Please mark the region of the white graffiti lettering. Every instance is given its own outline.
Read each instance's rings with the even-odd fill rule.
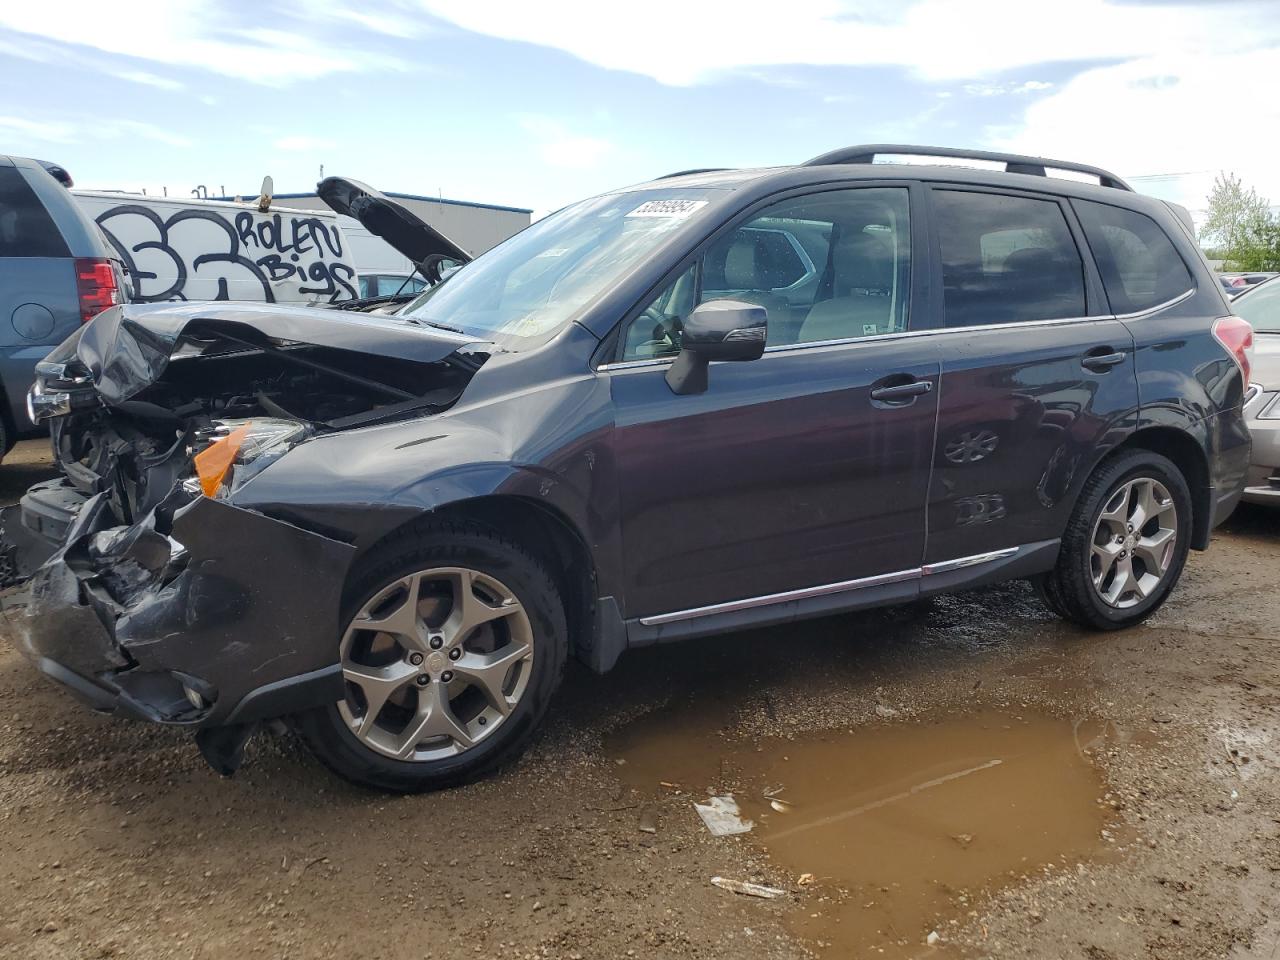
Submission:
[[[95,219],[128,269],[134,300],[145,302],[183,300],[321,301],[332,303],[356,297],[354,266],[345,258],[341,230],[323,218],[294,213],[261,215],[245,210],[223,212],[200,207],[181,209],[166,218],[147,205],[132,203],[113,206]]]

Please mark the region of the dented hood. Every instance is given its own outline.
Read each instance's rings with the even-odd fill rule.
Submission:
[[[370,233],[381,238],[420,268],[431,256],[442,256],[465,263],[472,259],[469,253],[428,224],[402,204],[360,181],[339,177],[328,177],[317,184],[317,193],[336,213],[357,219]]]
[[[50,354],[45,364],[68,364],[77,360],[91,378],[100,396],[110,404],[127,400],[158,380],[176,352],[196,354],[233,345],[274,346],[310,345],[425,363],[435,363],[477,341],[470,337],[413,325],[391,317],[299,307],[247,304],[205,303],[189,305],[126,304],[105,310]]]

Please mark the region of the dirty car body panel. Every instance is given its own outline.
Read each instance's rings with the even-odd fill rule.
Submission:
[[[42,363],[37,391],[52,410],[51,431],[63,477],[34,488],[3,516],[10,586],[3,599],[7,631],[40,668],[104,711],[207,730],[233,728],[337,701],[344,693],[339,641],[355,574],[415,523],[470,520],[516,538],[548,565],[567,608],[570,649],[599,671],[610,668],[626,647],[880,604],[1012,577],[1041,577],[1056,568],[1063,529],[1090,474],[1119,449],[1155,451],[1185,465],[1196,511],[1196,547],[1239,495],[1248,454],[1241,416],[1242,370],[1209,328],[1226,307],[1206,267],[1191,263],[1189,292],[1138,315],[1115,309],[1072,204],[1103,199],[1168,219],[1155,202],[1102,187],[1023,174],[846,163],[677,176],[582,202],[518,234],[388,317],[294,307],[207,305],[107,310]],[[787,223],[749,234],[751,250],[733,232],[772,205],[885,185],[912,199],[899,244],[913,259],[908,287],[891,295],[902,323],[811,343],[792,322],[790,343],[763,343],[765,315],[791,312],[782,278],[750,300],[711,299],[737,325],[698,368],[699,306],[674,326],[674,350],[653,303],[666,289],[702,291],[712,251],[733,242],[725,271],[798,253],[774,242]],[[1054,204],[1080,251],[1081,317],[993,316],[993,322],[949,327],[930,190],[995,191]],[[249,451],[210,483],[201,458],[238,435]],[[834,252],[803,267],[804,290],[828,288]],[[878,311],[889,302],[883,290],[854,286],[849,296]],[[642,360],[627,353],[634,324],[654,329]],[[883,245],[888,226],[875,220],[850,243]],[[805,240],[841,238],[806,221]]]

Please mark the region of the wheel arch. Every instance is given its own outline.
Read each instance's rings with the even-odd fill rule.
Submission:
[[[528,550],[547,566],[564,601],[570,651],[581,660],[594,666],[592,653],[596,643],[596,612],[597,576],[594,556],[584,537],[568,516],[554,506],[528,497],[510,494],[491,494],[451,502],[421,512],[391,529],[360,551],[356,561],[368,556],[390,540],[412,535],[412,528],[439,522],[471,522],[494,530]]]
[[[1113,450],[1098,466],[1119,454],[1134,450],[1146,450],[1163,456],[1175,464],[1183,475],[1191,492],[1192,506],[1192,530],[1191,545],[1193,549],[1204,550],[1208,546],[1212,524],[1213,508],[1208,459],[1203,444],[1187,431],[1167,426],[1153,426],[1139,429]]]

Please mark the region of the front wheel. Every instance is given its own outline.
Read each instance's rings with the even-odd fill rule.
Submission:
[[[567,650],[565,615],[554,581],[535,557],[490,530],[466,524],[443,524],[411,532],[381,549],[357,576],[339,647],[346,688],[343,700],[296,716],[293,723],[311,750],[325,765],[349,780],[379,789],[410,792],[448,787],[474,780],[519,755],[528,744],[561,678]]]
[[[1149,451],[1133,450],[1102,464],[1087,482],[1066,529],[1056,567],[1038,584],[1053,611],[1083,626],[1101,630],[1121,629],[1139,623],[1157,609],[1167,598],[1181,575],[1189,548],[1192,515],[1190,491],[1180,470],[1169,459]]]

